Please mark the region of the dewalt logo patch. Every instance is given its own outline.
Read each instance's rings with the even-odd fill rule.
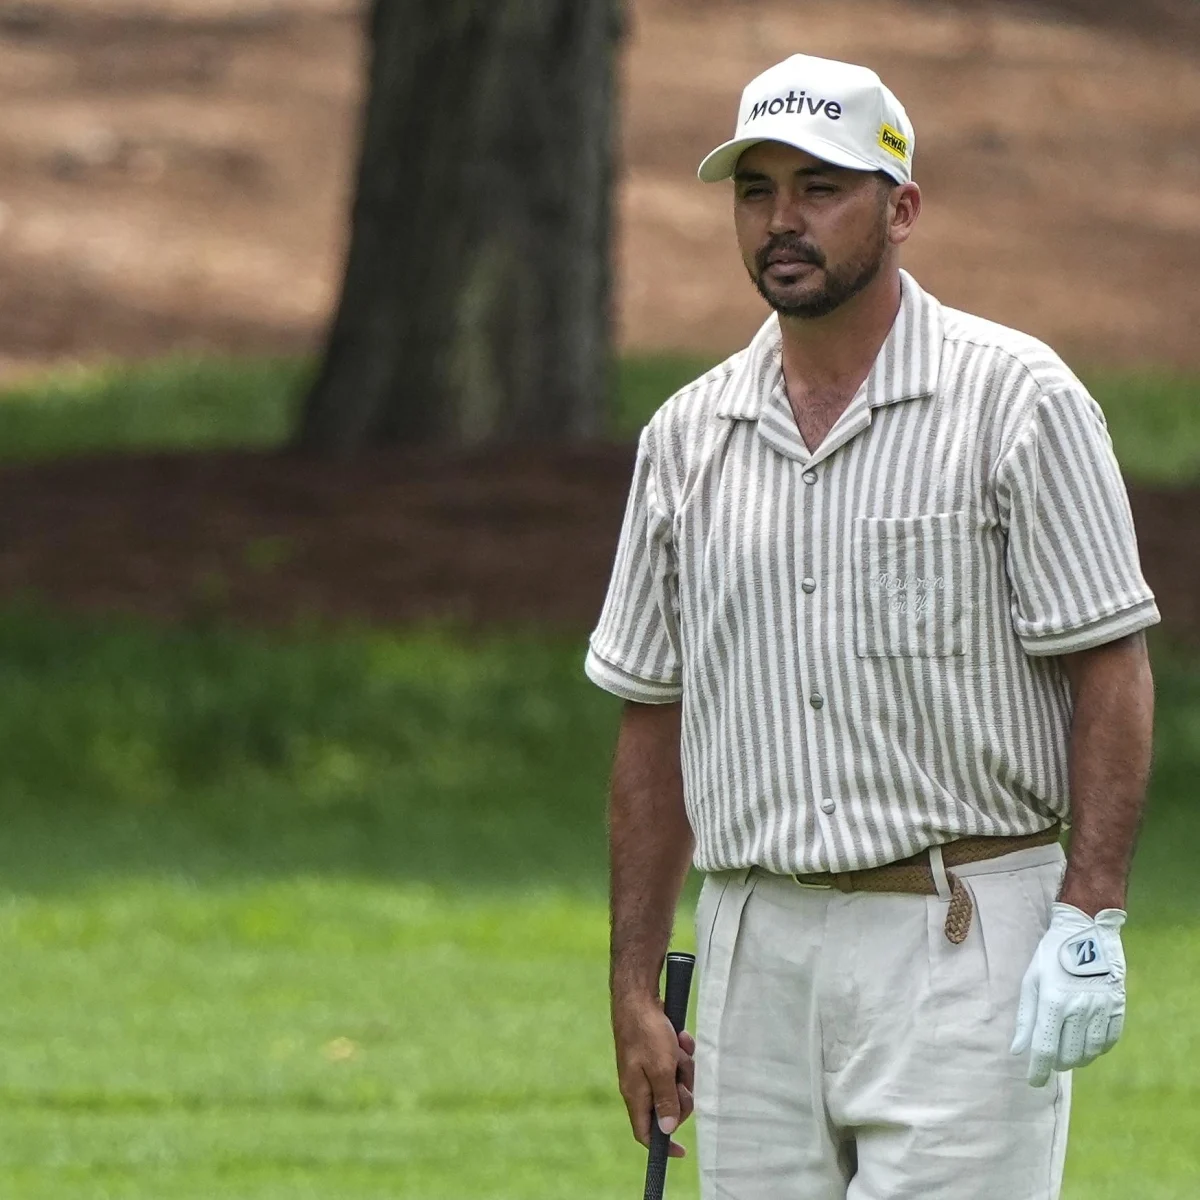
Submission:
[[[879,137],[879,144],[886,151],[902,161],[907,162],[909,150],[908,139],[892,127],[886,123],[881,126]]]

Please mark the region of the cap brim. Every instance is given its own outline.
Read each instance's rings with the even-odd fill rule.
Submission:
[[[735,138],[720,145],[704,158],[698,169],[698,178],[704,182],[716,182],[732,177],[741,154],[747,149],[764,141],[776,141],[796,148],[833,165],[855,170],[874,171],[883,169],[880,165],[855,155],[841,147],[832,145],[822,139],[792,130],[764,131],[752,137]]]

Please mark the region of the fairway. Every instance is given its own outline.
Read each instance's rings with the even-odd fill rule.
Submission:
[[[18,611],[0,617],[0,658],[9,684],[0,717],[0,813],[8,834],[0,852],[0,1195],[29,1200],[464,1198],[622,1197],[639,1196],[644,1155],[630,1139],[614,1081],[607,1023],[602,801],[617,705],[580,678],[577,647],[569,638],[462,640],[443,632],[292,637],[142,628],[133,622],[60,620]],[[1192,1200],[1200,1174],[1194,1130],[1200,1117],[1200,1051],[1192,1011],[1200,958],[1199,900],[1187,887],[1200,821],[1189,801],[1200,753],[1200,672],[1160,648],[1159,769],[1154,813],[1143,841],[1127,939],[1131,996],[1128,1032],[1114,1054],[1079,1075],[1067,1200]],[[695,1197],[693,1164],[673,1165],[670,1195]],[[685,917],[676,944],[691,943]]]
[[[176,1197],[458,1198],[631,1197],[639,1194],[643,1155],[629,1139],[612,1078],[605,1008],[605,919],[600,901],[561,896],[468,898],[429,888],[345,880],[311,880],[233,888],[166,883],[100,886],[69,898],[9,899],[3,915],[5,1060],[0,1129],[0,1194],[31,1200]],[[1197,1032],[1190,1014],[1200,936],[1134,922],[1128,935],[1132,1020],[1118,1051],[1080,1075],[1066,1200],[1194,1197],[1200,1162],[1193,1134],[1200,1111]],[[696,1196],[693,1163],[672,1165],[671,1196]]]

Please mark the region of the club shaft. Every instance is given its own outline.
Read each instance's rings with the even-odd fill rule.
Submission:
[[[667,955],[664,1000],[664,1011],[677,1035],[685,1026],[695,956],[680,952],[673,952]],[[654,1114],[652,1113],[649,1151],[643,1200],[662,1200],[664,1195],[670,1137],[660,1130]]]

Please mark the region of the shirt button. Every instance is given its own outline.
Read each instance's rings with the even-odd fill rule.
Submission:
[[[813,694],[810,698],[810,703],[813,708],[818,710],[823,707],[825,702],[823,697],[819,694]]]
[[[811,594],[816,590],[816,582],[812,577],[807,577],[802,580],[801,586],[804,593]]]
[[[805,484],[812,485],[816,483],[818,478],[817,473],[811,469],[803,473],[802,478]]]
[[[822,801],[820,806],[823,813],[827,814],[832,814],[836,808],[836,802],[831,798],[827,798]]]

